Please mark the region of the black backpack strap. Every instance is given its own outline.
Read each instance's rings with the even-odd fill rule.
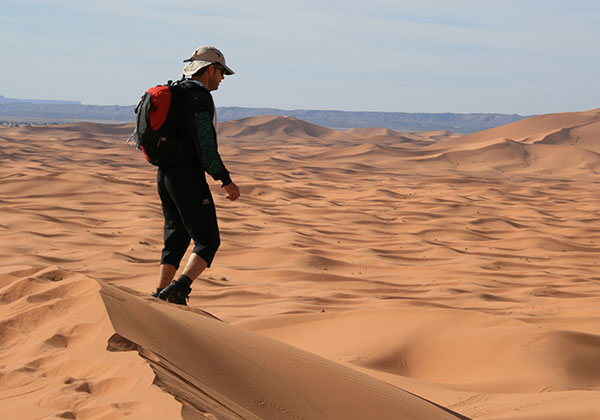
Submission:
[[[172,134],[177,132],[182,121],[182,109],[183,97],[188,87],[184,76],[180,80],[174,81],[170,80],[165,84],[169,87],[171,94],[171,103],[165,124],[165,128],[164,132]]]

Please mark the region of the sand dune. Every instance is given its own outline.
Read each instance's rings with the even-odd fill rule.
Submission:
[[[161,246],[161,213],[155,186],[155,169],[124,142],[133,127],[82,123],[62,126],[0,128],[0,235],[0,395],[3,419],[230,418],[452,418],[460,415],[479,420],[578,420],[600,418],[600,318],[598,314],[600,230],[599,170],[600,111],[544,115],[467,136],[445,132],[399,133],[382,129],[331,130],[290,118],[269,116],[219,123],[220,150],[243,194],[242,199],[231,204],[217,184],[212,183],[224,240],[213,267],[194,284],[188,310],[151,300]],[[104,285],[105,308],[98,281]]]
[[[577,112],[554,114],[547,114],[533,117],[518,121],[517,122],[464,136],[443,142],[446,145],[452,144],[456,146],[460,143],[460,147],[467,147],[472,143],[479,143],[495,139],[503,138],[529,143],[541,140],[547,136],[565,129],[585,126],[589,124],[596,124],[600,118],[600,108],[584,112]]]
[[[334,130],[312,124],[292,117],[268,116],[261,116],[259,117],[253,117],[221,123],[220,131],[222,135],[229,137],[248,137],[260,135],[270,137],[274,136],[279,138],[284,137],[291,137],[302,138],[306,137],[315,138],[324,138],[338,133]]]
[[[551,384],[560,384],[565,389],[595,389],[600,382],[600,367],[596,361],[600,336],[578,332],[543,329],[519,320],[509,321],[490,315],[457,310],[433,308],[415,314],[411,310],[390,308],[382,310],[356,311],[337,314],[298,317],[290,316],[250,321],[240,324],[263,334],[281,339],[286,336],[286,341],[318,353],[326,353],[329,358],[381,372],[441,384],[455,390],[472,392],[515,393],[539,392]],[[498,297],[489,292],[480,294],[480,298],[498,302],[513,303],[514,299]],[[542,290],[535,292],[535,296],[549,296],[550,291]],[[338,342],[344,342],[343,352],[339,347]],[[558,351],[568,347],[569,353]],[[568,296],[562,297],[581,298],[586,296]],[[348,331],[358,332],[349,337]],[[320,340],[310,340],[317,335]],[[493,364],[489,359],[493,353]],[[491,329],[494,333],[486,336]]]
[[[194,411],[199,418],[207,411],[217,418],[236,419],[363,419],[367,418],[388,419],[453,419],[462,418],[387,383],[303,351],[229,325],[203,314],[160,302],[150,297],[136,298],[129,292],[104,284],[102,294],[109,314],[118,334],[138,344],[140,355],[149,360],[157,376],[159,386],[173,394],[185,407],[186,419]]]
[[[537,144],[541,143],[547,145],[547,142],[541,141],[535,144],[522,143],[511,140],[503,140],[490,145],[485,145],[479,148],[470,150],[448,151],[432,158],[421,159],[429,163],[445,163],[450,166],[460,166],[460,170],[472,170],[479,171],[483,168],[492,169],[502,172],[514,172],[520,169],[542,171],[574,171],[578,170],[589,171],[597,171],[600,166],[600,154],[583,147],[579,148],[567,147],[560,145],[556,145],[551,148]]]
[[[579,172],[597,171],[600,160],[600,142],[598,142],[598,133],[600,129],[600,109],[577,113],[551,114],[533,117],[503,126],[472,134],[444,139],[429,147],[430,154],[416,158],[429,164],[445,164],[449,166],[461,166],[460,171],[470,170],[479,171],[487,169],[503,172],[562,172],[566,171]]]
[[[600,152],[600,145],[597,140],[597,134],[600,129],[600,121],[594,121],[571,127],[559,129],[534,143],[539,144],[560,145],[571,146],[575,146],[596,152]]]
[[[81,274],[65,271],[56,266],[38,267],[13,266],[11,270],[5,267],[0,275],[0,312],[2,316],[0,324],[0,397],[2,401],[2,416],[6,419],[28,419],[51,418],[76,419],[117,418],[178,418],[178,405],[171,397],[152,386],[153,374],[146,364],[134,355],[106,352],[107,340],[114,333],[99,294],[99,284],[94,280]]]

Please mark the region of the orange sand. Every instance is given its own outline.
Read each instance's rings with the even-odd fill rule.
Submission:
[[[189,309],[152,300],[162,236],[160,207],[155,189],[155,169],[124,142],[133,127],[81,123],[63,126],[0,128],[0,244],[0,397],[3,419],[75,418],[80,419],[451,419],[600,419],[600,336],[598,255],[600,238],[600,109],[585,112],[545,115],[463,137],[449,132],[401,133],[383,129],[328,130],[293,118],[264,116],[219,124],[220,150],[244,196],[231,204],[213,182],[223,241],[213,267],[194,283]]]

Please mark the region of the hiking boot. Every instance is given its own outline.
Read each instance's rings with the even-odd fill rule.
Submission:
[[[161,288],[157,288],[155,292],[151,293],[151,297],[152,296],[156,298],[158,298],[160,293],[163,289]]]
[[[161,291],[158,295],[159,298],[168,302],[177,304],[182,305],[187,305],[187,300],[189,299],[189,295],[191,291],[191,288],[179,280],[175,280],[168,286]]]

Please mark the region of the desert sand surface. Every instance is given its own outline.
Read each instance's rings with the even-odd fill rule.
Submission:
[[[188,308],[180,307],[152,299],[162,241],[162,217],[155,185],[156,170],[125,142],[133,125],[74,124],[50,127],[0,127],[0,394],[2,419],[453,419],[526,420],[600,419],[600,281],[598,255],[600,240],[600,109],[583,112],[543,115],[466,136],[448,132],[402,133],[376,128],[335,131],[292,118],[268,116],[219,123],[220,151],[243,195],[230,203],[217,183],[212,181],[223,243],[213,265],[194,284]]]

